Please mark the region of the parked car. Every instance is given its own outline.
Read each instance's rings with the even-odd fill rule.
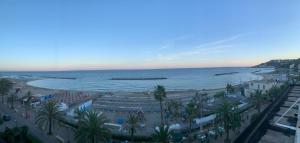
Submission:
[[[223,127],[218,127],[218,132],[222,133],[226,132],[225,131]]]
[[[216,138],[217,138],[217,134],[215,130],[210,130],[208,133],[209,137]]]
[[[5,113],[2,117],[4,121],[10,121],[11,120],[11,116],[6,114]]]
[[[203,133],[197,135],[197,139],[201,142],[203,142],[207,141],[207,137],[206,134],[201,134]]]

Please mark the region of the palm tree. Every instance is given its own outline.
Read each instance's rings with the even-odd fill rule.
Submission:
[[[163,107],[162,103],[164,99],[165,97],[166,99],[166,92],[164,87],[160,85],[159,85],[155,87],[154,96],[156,100],[160,102],[160,106],[161,118],[161,125],[165,124],[164,123],[163,112]]]
[[[20,88],[16,88],[15,91],[15,93],[12,93],[8,100],[10,101],[11,105],[11,109],[14,109],[14,101],[17,97],[18,93],[22,91],[21,90]]]
[[[31,94],[32,94],[31,91],[28,91],[26,94],[26,98],[28,99],[24,102],[25,108],[25,118],[28,118],[28,111],[30,107],[30,104],[32,99]]]
[[[214,96],[214,98],[224,98],[225,96],[225,91],[219,91],[221,92],[217,92]]]
[[[202,117],[204,108],[204,104],[206,103],[208,99],[207,97],[207,93],[201,93],[201,94],[197,92],[195,96],[193,97],[191,102],[192,102],[196,105],[197,109],[195,110],[197,110],[197,114],[201,116],[199,117]]]
[[[259,114],[261,111],[261,107],[263,100],[263,95],[261,90],[256,90],[254,94],[253,95],[252,93],[250,98],[252,102],[255,106],[255,107],[257,110]]]
[[[169,114],[171,114],[172,119],[176,119],[180,117],[181,115],[181,110],[183,106],[181,101],[173,100],[169,100],[171,101],[166,102],[166,107]]]
[[[79,121],[83,119],[85,112],[86,111],[82,111],[78,108],[74,111],[75,115],[75,119],[77,119]]]
[[[245,96],[245,88],[242,86],[239,87],[241,95],[244,96]]]
[[[137,115],[135,114],[130,114],[128,117],[126,122],[129,129],[131,140],[133,141],[134,134],[136,131],[136,129],[138,125],[139,120]]]
[[[159,143],[169,143],[170,141],[171,134],[173,133],[169,128],[169,126],[163,125],[162,125],[157,129],[155,129],[155,133],[151,136],[153,136],[153,140]]]
[[[223,101],[223,102],[220,107],[217,108],[216,113],[216,123],[222,126],[225,130],[226,136],[225,143],[230,143],[229,134],[229,130],[234,130],[240,127],[241,125],[241,117],[239,112],[238,107],[228,101],[229,100],[224,98]]]
[[[272,86],[269,90],[268,92],[269,96],[270,97],[272,101],[276,98],[275,97],[279,95],[279,90],[276,86]]]
[[[4,97],[7,93],[8,95],[9,90],[12,88],[13,84],[12,82],[6,79],[1,79],[0,82],[0,94],[2,97],[2,104],[4,104]]]
[[[197,105],[193,102],[189,102],[191,103],[188,103],[185,109],[186,113],[186,116],[189,122],[189,127],[190,133],[192,128],[192,123],[193,119],[197,116]]]
[[[48,125],[48,134],[51,135],[52,133],[52,126],[53,128],[56,123],[59,123],[59,121],[62,117],[63,113],[60,108],[60,105],[53,101],[49,101],[44,104],[43,104],[41,108],[38,112],[36,118],[35,116],[36,122],[40,127],[46,127],[44,126]]]
[[[205,93],[198,93],[198,91],[194,97],[193,97],[191,102],[193,102],[196,106],[196,114],[201,116],[199,117],[202,118],[204,110],[204,106],[208,100],[208,96],[207,96],[208,94],[204,92]],[[202,130],[202,126],[200,124],[200,131]]]
[[[85,143],[96,143],[100,141],[102,141],[107,142],[110,138],[110,131],[106,128],[104,127],[104,123],[108,122],[107,118],[105,117],[103,113],[99,113],[93,110],[87,110],[89,111],[85,111],[82,120],[79,121],[78,126],[79,126],[76,131],[75,134],[75,139],[80,143],[84,142]]]
[[[231,84],[227,84],[226,87],[227,94],[228,93],[233,93],[235,89],[234,88]]]

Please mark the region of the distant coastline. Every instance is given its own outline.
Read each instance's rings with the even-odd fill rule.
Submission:
[[[229,75],[236,74],[240,72],[229,72],[227,73],[223,73],[215,74],[215,76]]]
[[[262,71],[263,70],[258,70],[251,73],[253,73],[254,74]]]
[[[68,77],[55,77],[47,76],[43,76],[43,78],[54,79],[63,79],[76,80],[78,78]]]
[[[149,78],[112,78],[109,80],[165,80],[168,78],[164,77],[153,77]]]

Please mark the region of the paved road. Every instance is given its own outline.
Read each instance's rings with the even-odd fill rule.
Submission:
[[[33,121],[25,119],[26,118],[21,117],[21,115],[16,113],[14,110],[8,108],[7,105],[0,104],[0,112],[3,113],[9,114],[12,118],[12,119],[13,120],[6,122],[0,126],[0,130],[2,131],[6,128],[4,127],[10,127],[21,126],[25,125],[29,127],[29,130],[31,134],[38,138],[44,143],[58,143],[54,136],[50,136],[48,135],[43,131],[36,126]]]

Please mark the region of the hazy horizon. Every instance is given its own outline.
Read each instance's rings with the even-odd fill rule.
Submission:
[[[129,71],[134,70],[132,71],[145,70],[165,70],[188,69],[208,69],[225,68],[250,68],[253,66],[235,66],[229,67],[231,66],[226,66],[222,67],[220,66],[218,67],[186,67],[168,68],[136,68],[128,69],[130,68],[124,69],[117,69],[119,68],[111,69],[80,69],[62,70],[0,70],[0,72],[63,72],[84,71]]]
[[[263,1],[259,0],[245,1],[232,0],[224,1],[199,1],[195,0],[187,1],[174,0],[158,1],[140,1],[136,0],[120,1],[102,1],[90,0],[86,1],[76,0],[72,1],[50,0],[41,1],[37,0],[18,1],[14,0],[2,0],[0,4],[0,71],[68,71],[77,70],[156,69],[228,67],[249,67],[274,59],[292,59],[299,58],[300,48],[300,9],[298,8],[300,1],[294,0],[287,2],[283,0],[269,0]]]

